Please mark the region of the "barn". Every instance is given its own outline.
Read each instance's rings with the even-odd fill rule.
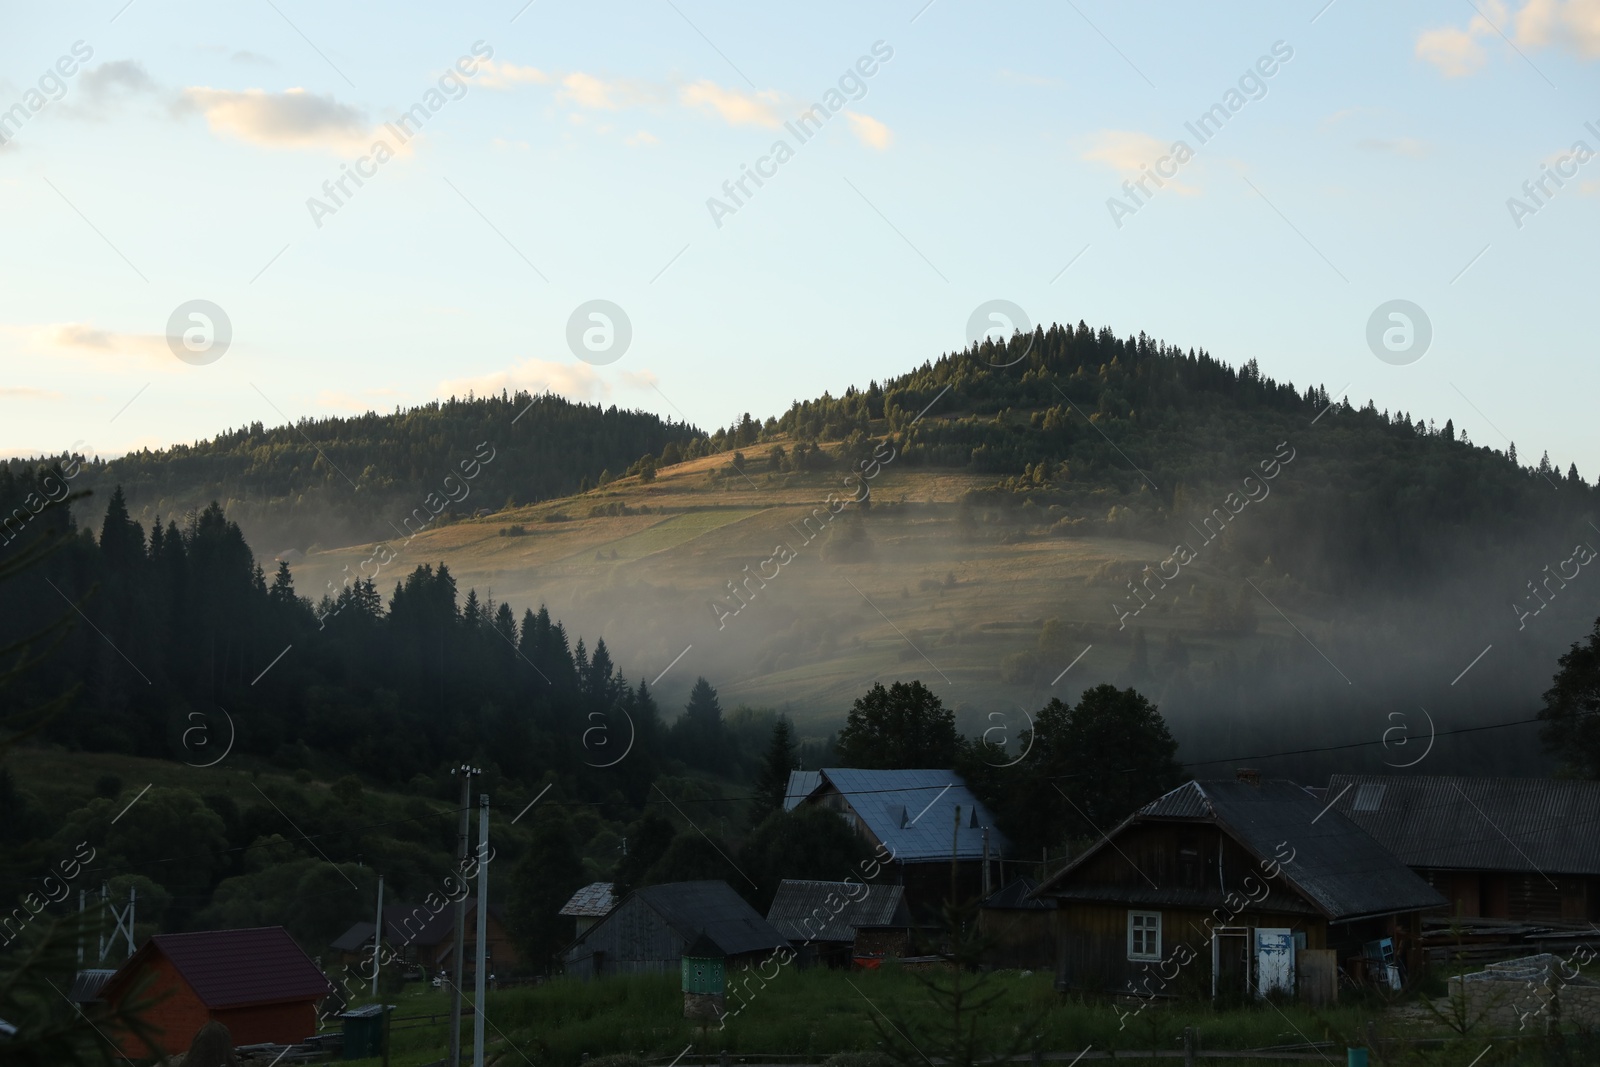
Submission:
[[[789,946],[788,940],[723,881],[692,881],[644,887],[630,894],[606,916],[582,933],[563,956],[567,975],[584,979],[616,974],[678,973],[685,950],[704,936],[726,957],[728,969],[752,965]]]
[[[202,1025],[214,1019],[228,1028],[236,1045],[264,1043],[296,1044],[317,1032],[316,1002],[332,990],[328,980],[282,926],[153,936],[104,983],[99,997],[115,1007],[129,999],[156,1001],[142,1013],[161,1047],[153,1049],[132,1035],[119,1035],[119,1051],[128,1058],[150,1058],[185,1051]]]

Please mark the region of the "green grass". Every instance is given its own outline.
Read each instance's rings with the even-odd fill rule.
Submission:
[[[562,979],[537,988],[509,990],[487,996],[488,1036],[492,1051],[506,1046],[500,1064],[532,1063],[540,1067],[577,1067],[585,1052],[592,1056],[624,1052],[671,1059],[692,1044],[697,1054],[727,1050],[736,1057],[807,1056],[818,1062],[836,1051],[877,1049],[881,1039],[869,1016],[879,1009],[909,1024],[910,1037],[921,1040],[938,1020],[926,993],[913,976],[894,969],[854,973],[786,968],[762,990],[754,980],[748,1006],[719,1031],[714,1025],[702,1034],[698,1024],[684,1019],[677,975],[618,977],[590,983]],[[1060,996],[1053,990],[1050,975],[997,972],[986,987],[1005,994],[985,1016],[982,1026],[1004,1043],[1021,1027],[1035,1022],[1044,1051],[1076,1052],[1091,1044],[1097,1049],[1133,1050],[1179,1048],[1184,1027],[1197,1026],[1206,1049],[1253,1048],[1355,1036],[1375,1013],[1371,1006],[1351,1005],[1318,1011],[1297,1005],[1263,1005],[1215,1011],[1202,1004],[1153,1006],[1125,1021],[1111,1005]],[[391,1062],[397,1067],[417,1067],[445,1055],[448,1031],[442,1020],[435,1026],[397,1031],[391,1037]],[[397,1017],[448,1011],[448,994],[432,990],[393,998]],[[471,1015],[463,1017],[464,1041],[470,1043]]]

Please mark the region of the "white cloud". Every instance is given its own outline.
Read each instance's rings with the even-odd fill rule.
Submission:
[[[1117,130],[1104,130],[1093,135],[1090,146],[1080,154],[1081,158],[1107,166],[1126,178],[1139,178],[1146,168],[1152,168],[1161,158],[1171,154],[1171,145],[1150,135],[1135,131]],[[1199,190],[1179,183],[1175,178],[1162,178],[1164,183],[1184,195],[1195,195]]]
[[[59,400],[64,398],[64,393],[28,387],[6,386],[0,386],[0,399],[45,400]]]
[[[1586,60],[1600,58],[1600,0],[1526,0],[1513,12],[1500,0],[1486,0],[1464,26],[1435,27],[1419,33],[1415,51],[1417,57],[1437,67],[1447,78],[1471,75],[1485,66],[1489,55],[1485,46],[1503,36],[1523,52],[1555,47]]]
[[[709,80],[703,79],[679,89],[679,100],[684,106],[706,113],[714,113],[731,126],[753,125],[771,129],[781,128],[782,120],[775,108],[782,102],[781,94],[774,91],[746,93],[736,88],[725,88]]]
[[[88,361],[103,369],[124,370],[134,368],[176,370],[184,366],[173,354],[164,335],[122,333],[98,328],[88,323],[71,322],[39,326],[27,332],[28,340],[35,349],[47,355]]]
[[[319,149],[345,154],[358,154],[367,150],[376,136],[367,126],[364,111],[337,101],[333,96],[311,93],[298,87],[275,93],[259,89],[236,91],[192,86],[182,91],[179,109],[197,110],[204,116],[211,131],[266,148]]]
[[[659,96],[659,90],[643,83],[622,80],[610,81],[582,72],[572,72],[561,79],[561,89],[557,94],[557,99],[575,106],[597,110],[618,110],[651,102]]]
[[[642,129],[624,139],[626,144],[634,146],[659,144],[659,138]]]
[[[522,84],[549,84],[554,80],[551,75],[538,69],[507,62],[497,62],[491,59],[479,61],[478,72],[473,83],[486,88],[506,90]]]
[[[893,134],[885,124],[867,115],[846,111],[845,115],[849,123],[851,131],[862,143],[880,151],[886,150],[893,139]]]
[[[598,402],[611,398],[614,385],[592,365],[576,361],[562,362],[529,358],[508,369],[477,376],[440,382],[437,396],[465,396],[469,391],[479,396],[524,390],[535,395],[551,392],[575,401]],[[616,381],[626,388],[643,390],[656,382],[655,376],[647,371],[622,371],[615,374]]]

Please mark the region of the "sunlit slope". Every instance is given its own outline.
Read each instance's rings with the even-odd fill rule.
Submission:
[[[997,699],[1035,707],[1053,679],[1092,643],[1074,669],[1073,680],[1104,680],[1123,671],[1131,650],[1110,603],[1126,593],[1124,566],[1162,559],[1171,547],[1127,539],[1047,535],[1053,515],[1041,510],[1036,534],[1006,537],[984,526],[982,508],[962,519],[958,501],[967,491],[993,482],[982,475],[885,466],[871,484],[870,508],[850,505],[831,518],[827,496],[853,497],[842,472],[768,473],[763,457],[751,457],[740,476],[724,454],[665,468],[651,485],[631,477],[583,495],[478,518],[387,543],[397,556],[377,577],[383,593],[417,564],[446,562],[460,586],[521,610],[542,603],[578,632],[604,637],[630,678],[650,680],[693,645],[658,685],[667,700],[702,672],[715,681],[729,707],[739,702],[790,707],[803,724],[835,719],[873,681],[915,676],[940,686],[950,704],[992,707]],[[295,569],[300,592],[315,597],[348,566],[356,574],[372,545],[314,554]],[[1160,605],[1145,613],[1144,626],[1193,628],[1200,609],[1189,587],[1207,579],[1202,565]],[[1065,623],[1041,644],[1041,628],[1052,617]],[[1037,664],[1005,663],[1023,651],[1037,654]]]

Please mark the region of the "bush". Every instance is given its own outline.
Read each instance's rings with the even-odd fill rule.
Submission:
[[[637,1056],[627,1053],[619,1053],[592,1057],[586,1061],[587,1067],[645,1067],[643,1061]]]
[[[570,517],[562,512],[557,511],[548,513],[543,516],[543,521],[548,523],[565,522],[570,521]]]

